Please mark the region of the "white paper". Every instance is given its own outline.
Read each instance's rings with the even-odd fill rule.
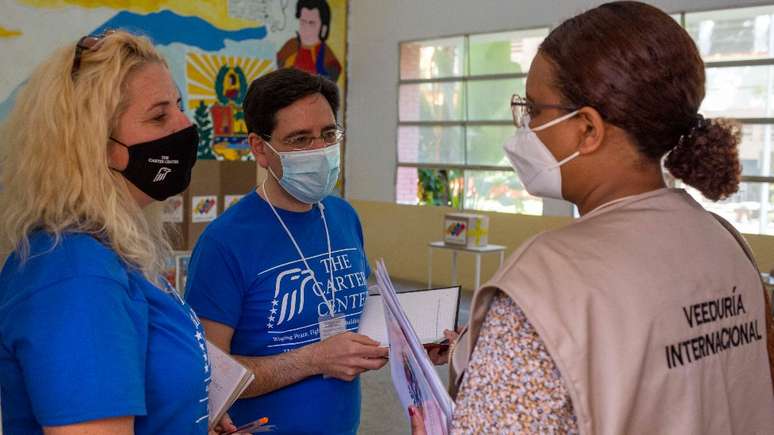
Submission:
[[[175,223],[182,223],[184,218],[183,209],[183,196],[177,195],[169,198],[163,202],[162,217],[162,222]]]
[[[400,303],[382,260],[377,265],[376,276],[379,290],[383,297],[383,304],[388,333],[388,339],[390,347],[390,361],[392,380],[405,411],[411,405],[418,406],[423,414],[427,433],[431,435],[445,435],[449,433],[454,408],[454,404],[444,386]]]
[[[421,343],[425,344],[434,342],[444,339],[443,330],[454,330],[459,297],[459,287],[435,289],[397,293],[398,300],[408,319],[414,328]],[[378,341],[385,347],[388,343],[388,335],[384,312],[382,295],[371,295],[367,298],[360,322],[359,333]]]
[[[210,427],[219,421],[222,416],[254,379],[254,374],[249,370],[219,348],[207,340],[207,348],[211,369],[211,380],[208,391],[209,419]]]

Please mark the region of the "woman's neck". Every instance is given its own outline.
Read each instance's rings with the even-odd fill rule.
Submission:
[[[659,165],[655,168],[649,168],[646,170],[634,171],[629,171],[619,177],[615,177],[607,178],[605,183],[601,183],[590,190],[578,201],[573,201],[578,208],[581,216],[582,216],[605,204],[625,197],[632,196],[660,189],[667,187],[664,181]],[[626,182],[621,182],[621,180],[626,180]]]

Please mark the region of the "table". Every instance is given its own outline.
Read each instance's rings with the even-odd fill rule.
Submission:
[[[457,255],[460,253],[470,253],[475,255],[475,287],[477,290],[480,286],[481,262],[481,255],[491,253],[499,253],[499,263],[501,268],[504,261],[504,254],[506,246],[491,244],[479,247],[469,247],[462,245],[456,245],[446,244],[442,241],[435,241],[428,244],[428,288],[432,288],[432,257],[434,249],[444,249],[452,251],[452,265],[451,269],[452,281],[452,285],[458,285],[457,270]]]

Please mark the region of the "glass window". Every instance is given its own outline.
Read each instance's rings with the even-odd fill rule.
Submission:
[[[542,199],[534,197],[528,194],[520,182],[516,174],[511,171],[481,171],[467,170],[465,176],[465,208],[469,209],[537,215],[542,215],[543,209]]]
[[[463,164],[465,151],[464,146],[464,136],[462,127],[424,126],[401,126],[398,130],[398,162],[403,163],[412,163]]]
[[[462,82],[438,82],[436,83],[406,84],[400,86],[399,99],[399,121],[448,121],[464,119],[464,110],[463,86]]]
[[[470,75],[513,74],[527,73],[531,63],[538,50],[540,44],[548,33],[548,29],[537,29],[533,30],[475,35],[470,36]]]
[[[774,127],[770,123],[765,125],[745,125],[742,129],[742,139],[739,153],[739,157],[743,167],[743,176],[760,176],[769,177],[774,176],[774,171],[772,168],[772,136],[774,133]]]
[[[512,93],[524,93],[525,77],[540,44],[549,32],[548,28],[480,34],[402,43],[400,47],[399,119],[397,148],[399,164],[396,173],[397,201],[401,203],[445,205],[462,208],[532,214],[542,214],[542,201],[527,194],[519,182],[502,150],[502,145],[514,131],[508,102]],[[738,193],[726,200],[716,203],[706,200],[695,189],[688,189],[705,207],[727,218],[742,232],[773,234],[774,168],[772,169],[774,130],[774,5],[699,12],[675,13],[670,16],[686,28],[708,66],[706,73],[706,96],[699,111],[707,117],[739,118],[743,123],[739,154],[743,169],[743,182]],[[439,166],[428,170],[426,165]]]
[[[715,117],[752,118],[769,117],[774,114],[774,108],[770,106],[774,103],[774,67],[768,66],[744,66],[736,67],[709,68],[706,72],[706,95],[701,107],[701,111],[705,116]]]
[[[525,77],[541,42],[548,33],[547,27],[533,30],[492,33],[403,43],[400,48],[399,119],[397,144],[398,164],[396,171],[396,201],[403,204],[438,205],[479,210],[491,210],[515,213],[542,214],[542,201],[527,194],[512,171],[501,146],[514,131],[509,101],[512,94],[525,92]]]
[[[705,61],[709,62],[772,57],[772,51],[774,47],[772,43],[772,18],[774,14],[774,6],[741,8],[685,14],[685,23],[686,29],[696,43]]]
[[[396,202],[400,204],[419,205],[418,184],[418,180],[417,168],[413,167],[408,167],[398,166],[396,176]]]
[[[504,126],[471,126],[467,128],[467,163],[471,165],[477,165],[498,166],[509,167],[509,162],[503,151],[502,146],[508,138],[514,134],[515,127],[506,125]]]
[[[742,166],[742,182],[738,192],[728,199],[715,203],[704,198],[694,189],[688,188],[689,192],[706,208],[722,216],[735,225],[739,231],[747,233],[774,234],[772,227],[772,187],[774,182],[774,172],[771,167],[772,153],[772,127],[774,123],[774,111],[771,106],[774,101],[774,21],[774,6],[762,6],[683,14],[686,29],[694,40],[704,60],[708,62],[706,92],[701,111],[707,117],[740,118],[744,123],[746,118],[756,118],[755,123],[743,124],[739,155]],[[733,62],[733,65],[718,65],[711,62]],[[748,177],[765,177],[753,179]]]
[[[771,183],[749,182],[742,182],[738,192],[725,200],[717,202],[713,202],[703,197],[699,191],[688,186],[685,188],[704,208],[717,214],[733,224],[738,231],[745,233],[774,235],[774,210],[772,206],[774,192]]]
[[[512,114],[510,106],[510,98],[512,94],[517,93],[524,96],[525,90],[525,79],[507,79],[503,80],[477,80],[467,82],[468,90],[468,98],[467,115],[468,119],[473,121],[494,120],[512,121]]]
[[[440,168],[419,168],[402,166],[398,168],[396,184],[396,190],[398,194],[398,203],[406,204],[446,206],[457,208],[461,207],[463,192],[463,172],[459,170]]]
[[[464,37],[459,37],[402,43],[400,47],[400,76],[401,80],[420,79],[428,79],[454,77],[461,77],[464,73]]]

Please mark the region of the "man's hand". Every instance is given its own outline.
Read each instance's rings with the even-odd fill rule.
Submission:
[[[448,363],[449,357],[449,350],[456,342],[460,335],[457,332],[449,330],[444,330],[444,335],[450,344],[447,346],[427,346],[428,355],[433,364],[438,365],[443,365]]]
[[[310,361],[316,367],[318,372],[326,376],[346,381],[351,381],[365,371],[379,369],[387,363],[388,349],[379,346],[379,343],[363,335],[350,332],[346,332],[329,338],[321,342],[308,346]]]

